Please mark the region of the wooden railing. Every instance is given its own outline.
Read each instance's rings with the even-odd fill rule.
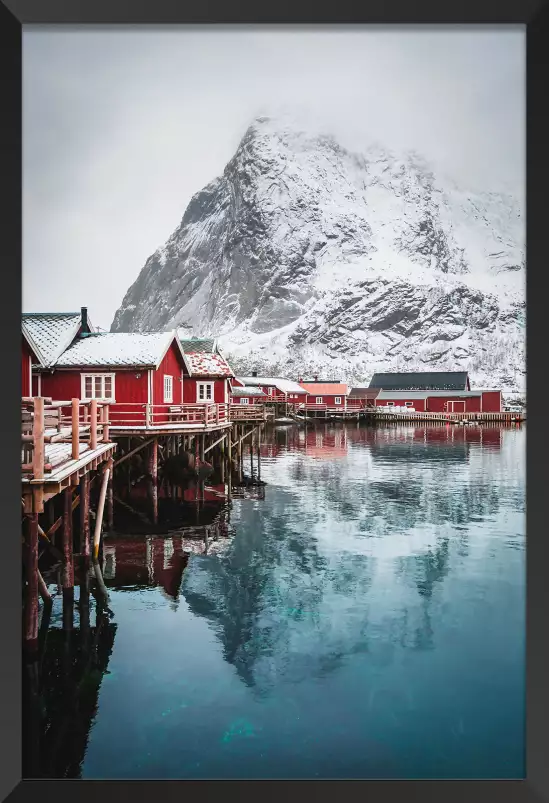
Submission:
[[[195,425],[210,426],[229,422],[229,405],[213,403],[179,404],[168,404],[156,405],[144,403],[117,403],[110,406],[111,425],[115,430],[144,429],[154,429],[160,427],[167,429],[171,426]]]
[[[467,421],[495,421],[512,422],[524,420],[525,416],[521,413],[501,412],[490,412],[458,413],[440,412],[395,410],[391,407],[383,406],[378,406],[374,408],[369,408],[367,412],[372,413],[377,417],[390,417],[396,419],[404,418],[410,420]]]
[[[231,421],[264,421],[267,417],[267,412],[264,404],[251,404],[246,405],[238,404],[230,404],[230,417]]]
[[[36,479],[41,479],[52,470],[52,465],[46,462],[46,444],[71,443],[70,459],[77,460],[80,455],[80,444],[85,443],[91,449],[96,449],[99,443],[109,443],[109,405],[94,400],[83,402],[76,398],[69,401],[54,401],[50,398],[40,397],[22,399],[22,474],[31,475]]]

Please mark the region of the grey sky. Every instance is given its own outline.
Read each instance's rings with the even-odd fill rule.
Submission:
[[[23,79],[24,171],[23,305],[26,311],[73,310],[87,304],[93,323],[108,328],[125,292],[147,259],[168,237],[179,222],[192,195],[222,171],[252,118],[257,114],[299,111],[339,137],[348,146],[360,149],[360,143],[374,138],[392,148],[416,148],[462,183],[477,189],[510,189],[523,199],[525,164],[525,28],[331,28],[240,28],[54,29],[45,27],[24,29]]]

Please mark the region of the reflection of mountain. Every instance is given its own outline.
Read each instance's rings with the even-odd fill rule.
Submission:
[[[423,650],[436,647],[435,610],[448,577],[458,568],[464,573],[473,533],[477,558],[483,548],[495,555],[503,543],[477,539],[483,523],[505,517],[524,491],[523,462],[516,449],[515,433],[489,429],[448,427],[430,428],[398,427],[382,430],[359,428],[337,429],[328,425],[322,434],[327,460],[312,459],[304,447],[319,436],[318,430],[305,432],[296,428],[284,435],[277,461],[264,460],[262,471],[270,486],[266,506],[238,508],[232,513],[237,536],[223,555],[211,557],[195,556],[183,577],[182,592],[192,611],[207,618],[223,644],[226,661],[234,665],[242,680],[261,693],[284,681],[297,682],[335,670],[354,654],[366,653],[377,666],[391,661],[396,643],[404,649]],[[345,461],[330,461],[329,454],[337,439],[348,449]],[[264,453],[274,447],[264,443]]]

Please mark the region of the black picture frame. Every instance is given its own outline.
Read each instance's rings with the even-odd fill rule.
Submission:
[[[342,0],[335,4],[275,3],[263,4],[247,0],[232,4],[216,0],[200,0],[183,4],[177,0],[144,1],[100,0],[85,4],[67,0],[0,0],[0,93],[2,104],[0,139],[3,259],[1,305],[2,357],[5,379],[0,398],[2,413],[0,420],[2,517],[2,616],[1,703],[0,800],[101,800],[162,801],[232,796],[254,799],[258,797],[368,799],[375,801],[472,801],[549,801],[549,752],[545,744],[549,717],[547,633],[548,587],[544,574],[549,570],[548,534],[544,531],[548,446],[547,425],[542,419],[546,406],[545,398],[547,326],[543,283],[549,248],[549,126],[547,119],[549,42],[548,37],[549,2],[534,0],[469,0],[451,4],[435,0],[396,0],[365,5]],[[525,25],[527,40],[527,322],[528,432],[527,459],[527,778],[516,781],[145,781],[21,781],[21,550],[17,452],[20,447],[18,427],[20,387],[19,344],[20,333],[22,249],[21,244],[21,72],[22,24],[94,25],[109,24],[326,24],[432,24]]]

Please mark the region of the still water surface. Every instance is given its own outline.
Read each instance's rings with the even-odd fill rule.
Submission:
[[[525,604],[525,429],[436,427],[346,428],[324,426],[307,434],[294,427],[275,430],[262,447],[261,478],[267,482],[263,498],[233,500],[229,530],[211,531],[208,554],[177,534],[170,537],[114,536],[105,541],[104,574],[110,597],[110,615],[91,607],[92,656],[82,647],[77,608],[70,649],[63,640],[60,599],[55,600],[44,663],[44,718],[52,732],[42,734],[41,774],[102,778],[503,778],[524,777]],[[66,678],[87,662],[89,669],[77,695],[68,698]]]

